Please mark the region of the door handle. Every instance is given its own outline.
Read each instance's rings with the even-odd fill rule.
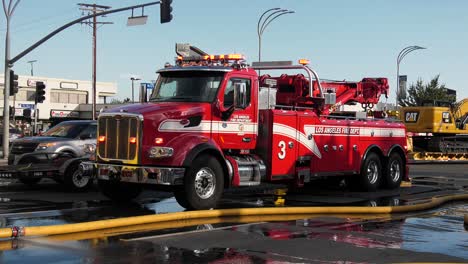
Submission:
[[[251,142],[251,138],[249,137],[245,137],[241,140],[244,142],[248,142],[246,143]]]

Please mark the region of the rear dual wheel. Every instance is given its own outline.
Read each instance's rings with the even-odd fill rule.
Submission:
[[[404,164],[403,160],[399,154],[395,152],[390,155],[383,165],[379,155],[373,152],[367,153],[367,155],[362,165],[360,174],[356,177],[350,180],[351,187],[356,190],[372,192],[377,190],[380,187],[391,189],[399,188],[403,177],[404,169]]]
[[[359,180],[359,184],[362,190],[367,191],[376,191],[380,185],[382,177],[382,168],[381,161],[379,157],[375,152],[370,152],[366,157],[362,166],[360,175]]]
[[[403,178],[404,172],[404,164],[403,160],[399,154],[395,152],[389,156],[386,166],[384,168],[383,183],[383,187],[389,189],[393,189],[398,188],[401,184]]]

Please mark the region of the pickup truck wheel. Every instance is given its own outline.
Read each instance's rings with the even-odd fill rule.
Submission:
[[[70,164],[66,170],[64,176],[64,182],[66,186],[70,189],[74,191],[84,191],[90,188],[93,182],[92,178],[88,176],[83,176],[81,171],[79,168],[80,163],[79,162],[75,162],[71,164]]]
[[[193,161],[192,166],[187,172],[184,179],[184,193],[175,191],[176,199],[181,201],[179,204],[187,209],[193,209],[197,210],[202,209],[210,209],[216,207],[216,206],[222,195],[224,184],[223,170],[217,159],[209,155],[203,155],[198,157]]]
[[[383,184],[384,187],[390,189],[394,189],[399,187],[401,183],[403,176],[404,172],[403,161],[400,155],[399,154],[394,152],[390,156],[386,165],[384,169]]]
[[[118,202],[129,202],[133,199],[137,197],[142,191],[141,187],[135,184],[126,183],[109,181],[105,180],[98,180],[98,184],[101,191],[104,195],[113,201]]]
[[[374,152],[370,152],[365,159],[361,167],[361,171],[359,175],[356,175],[351,177],[347,177],[346,181],[352,190],[357,191],[366,191],[370,192],[372,191],[376,191],[380,184],[382,176],[382,170],[381,161],[378,155]]]

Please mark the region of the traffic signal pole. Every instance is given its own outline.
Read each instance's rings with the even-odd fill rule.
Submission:
[[[10,23],[10,19],[13,14],[15,9],[20,1],[21,0],[17,0],[13,3],[14,0],[10,0],[8,6],[6,3],[7,0],[3,0],[3,6],[6,17],[6,26],[7,24],[5,43],[5,63],[4,86],[4,98],[3,121],[3,158],[7,160],[9,151],[9,128],[10,124],[9,115],[9,101],[10,81],[9,72],[13,66],[14,63],[45,42],[62,31],[73,25],[94,17],[135,9],[160,4],[160,1],[151,2],[143,4],[136,5],[105,11],[99,13],[81,17],[66,24],[53,31],[10,60],[10,33],[9,29]]]
[[[9,110],[10,82],[10,71],[12,67],[12,63],[10,61],[10,21],[13,14],[20,0],[18,0],[14,3],[10,0],[8,5],[6,5],[5,0],[3,0],[3,8],[5,13],[6,19],[6,25],[5,50],[5,54],[4,91],[4,96],[3,119],[3,141],[2,139],[3,147],[3,155],[4,159],[8,159],[9,147],[9,128],[10,124],[9,120],[10,116]]]
[[[34,111],[34,120],[33,135],[36,135],[37,131],[37,120],[38,116],[37,109],[37,101],[35,98]]]

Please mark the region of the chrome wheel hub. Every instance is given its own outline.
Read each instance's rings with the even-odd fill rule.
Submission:
[[[72,178],[73,183],[76,187],[81,188],[85,187],[88,183],[89,181],[89,177],[85,176],[83,176],[81,172],[78,170],[73,173]]]
[[[401,171],[400,164],[397,160],[393,160],[390,165],[390,176],[393,182],[397,182],[400,179],[401,175]]]
[[[378,166],[376,162],[374,161],[370,161],[367,167],[367,174],[368,180],[370,184],[374,184],[377,182],[379,173],[378,168]]]
[[[215,191],[216,181],[214,172],[209,168],[208,167],[204,167],[199,170],[196,174],[195,179],[195,189],[196,193],[199,197],[203,199],[207,199],[211,197]]]

